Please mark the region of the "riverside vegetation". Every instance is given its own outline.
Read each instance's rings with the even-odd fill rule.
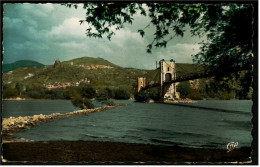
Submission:
[[[89,99],[93,99],[94,98],[109,105],[114,105],[109,99],[124,99],[135,98],[136,101],[145,101],[148,99],[158,100],[160,89],[158,88],[153,88],[137,93],[137,77],[147,77],[147,84],[159,83],[160,76],[159,69],[151,70],[143,70],[131,68],[123,68],[100,58],[84,57],[63,62],[55,67],[53,65],[41,67],[23,67],[22,65],[18,68],[3,74],[3,96],[5,99],[16,97],[38,99],[67,99],[71,100],[73,104],[82,108],[93,108],[93,105]],[[252,94],[251,81],[250,83],[251,73],[247,71],[242,71],[227,77],[203,79],[196,80],[192,82],[182,82],[177,86],[177,90],[183,99],[188,98],[195,100],[206,99],[250,99]],[[194,64],[183,64],[177,63],[176,70],[178,76],[186,75],[190,71],[194,72],[199,71],[205,68],[205,66]],[[43,86],[49,84],[75,82],[81,81],[87,78],[88,82],[80,82],[76,87],[75,85],[64,88],[49,89]],[[92,66],[102,65],[112,67],[110,68],[100,68],[93,70],[82,68],[85,66]]]

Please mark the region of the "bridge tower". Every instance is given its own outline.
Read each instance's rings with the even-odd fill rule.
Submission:
[[[146,86],[146,78],[144,77],[138,77],[138,92],[140,92],[140,90]]]
[[[161,87],[161,98],[164,99],[170,99],[174,100],[176,97],[176,83],[174,83],[166,84],[165,82],[175,79],[176,79],[176,67],[175,62],[172,58],[170,61],[167,61],[163,59],[159,61],[160,67],[161,77],[160,81]]]

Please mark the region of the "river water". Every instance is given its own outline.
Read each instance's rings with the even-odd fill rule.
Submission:
[[[252,112],[251,114],[252,101],[246,100],[209,100],[191,104],[163,104],[155,103],[151,104],[145,103],[140,103],[125,100],[127,101],[115,101],[115,103],[128,104],[128,106],[118,108],[95,113],[84,116],[73,116],[41,124],[22,132],[17,133],[13,136],[20,138],[24,138],[35,141],[104,141],[115,142],[138,143],[161,145],[179,146],[201,148],[217,148],[226,149],[226,145],[230,142],[239,142],[238,148],[245,146],[250,147],[252,139],[251,134],[251,124]],[[3,106],[3,117],[32,115],[39,114],[64,113],[73,111],[79,109],[72,106],[71,101],[57,101],[4,101]],[[97,106],[101,104],[95,103]]]

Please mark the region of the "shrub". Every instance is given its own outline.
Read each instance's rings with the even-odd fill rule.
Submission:
[[[50,94],[45,94],[45,97],[43,98],[48,99],[53,99],[52,95]]]
[[[178,86],[177,84],[177,92],[180,92],[180,98],[186,98],[191,92],[192,91],[189,81],[183,81],[185,82],[180,82]]]
[[[65,93],[66,98],[69,99],[73,98],[74,97],[81,96],[81,89],[76,87],[71,87],[73,88],[68,88]]]
[[[150,98],[149,94],[145,91],[139,91],[141,92],[137,92],[134,97],[136,101],[140,102],[144,102],[150,99]]]
[[[114,106],[116,104],[112,101],[108,100],[104,101],[102,103],[107,105],[108,106]]]
[[[79,96],[75,97],[74,96],[71,100],[71,101],[73,105],[82,109],[89,109],[94,108],[94,106],[91,100],[87,99],[88,98],[83,98]]]
[[[104,89],[106,90],[108,97],[109,98],[115,98],[115,91],[112,89],[108,88]]]
[[[225,91],[221,93],[221,98],[220,96],[221,100],[228,100],[232,99],[232,94],[227,92],[228,91]]]
[[[188,96],[187,97],[193,100],[202,100],[202,95],[196,90],[192,90]]]
[[[150,99],[154,100],[155,101],[159,101],[160,99],[160,88],[151,88],[138,92],[136,92],[134,96],[135,100],[139,102],[145,102],[149,100]]]
[[[8,89],[3,91],[3,96],[4,98],[15,97],[19,96],[19,91],[15,88],[8,88]]]
[[[90,99],[95,97],[96,96],[96,92],[94,88],[90,86],[84,86],[81,91],[83,92],[81,93],[82,97],[84,97]]]
[[[127,91],[123,89],[117,89],[115,92],[115,99],[129,99],[130,97],[130,93]]]
[[[96,99],[99,101],[104,101],[108,100],[108,95],[107,91],[106,91],[102,89],[100,89],[96,96]]]
[[[66,99],[66,94],[64,89],[53,89],[53,94],[52,98],[55,99]]]
[[[152,88],[149,94],[150,98],[155,101],[159,101],[160,99],[160,88]]]
[[[44,89],[40,88],[36,88],[38,89],[32,89],[27,91],[27,94],[30,98],[41,99],[45,97],[45,93]]]
[[[247,95],[247,99],[252,99],[253,91],[253,89],[250,85],[249,91]]]

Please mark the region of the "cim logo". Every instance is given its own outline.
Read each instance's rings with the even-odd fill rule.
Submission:
[[[238,147],[238,142],[231,142],[227,144],[227,148],[228,152],[229,152],[233,150]]]

